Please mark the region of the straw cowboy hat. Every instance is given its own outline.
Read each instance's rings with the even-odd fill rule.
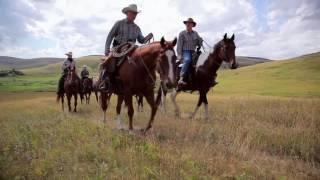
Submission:
[[[133,12],[138,13],[141,11],[138,11],[137,6],[136,4],[130,4],[129,6],[122,9],[122,12],[125,14],[130,11]]]
[[[193,25],[194,28],[196,26],[196,22],[191,18],[189,18],[185,21],[182,22],[185,24],[190,23],[194,24]]]
[[[83,65],[83,68],[87,68],[87,65]]]
[[[64,55],[68,56],[72,56],[72,52],[69,52]]]

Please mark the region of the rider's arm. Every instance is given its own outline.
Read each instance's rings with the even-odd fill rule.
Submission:
[[[111,44],[113,39],[116,35],[119,25],[119,22],[120,21],[116,22],[110,31],[107,37],[105,45],[105,55],[107,55],[109,53]]]
[[[197,32],[198,40],[198,47],[202,47],[203,41],[203,40],[199,35]]]
[[[179,34],[177,46],[177,50],[178,56],[180,56],[181,58],[182,53],[183,39],[183,32],[182,32]]]
[[[142,33],[139,27],[138,28],[138,35],[137,39],[140,44],[143,44],[145,42],[145,38]]]

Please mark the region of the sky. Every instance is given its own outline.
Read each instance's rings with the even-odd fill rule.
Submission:
[[[320,51],[320,0],[196,0],[156,0],[138,0],[134,1],[122,0],[113,1],[109,0],[0,0],[0,56],[11,56],[23,58],[46,57],[64,57],[65,52],[72,51],[76,57],[95,54],[104,54],[104,47],[107,34],[116,21],[126,17],[121,11],[124,6],[135,3],[140,11],[135,22],[139,25],[144,35],[152,32],[158,41],[163,35],[166,40],[173,40],[185,27],[182,21],[191,16],[197,23],[195,29],[211,47],[220,40],[226,32],[230,36],[235,33],[236,55],[241,56],[250,56],[267,58],[276,60],[289,58],[309,53]]]

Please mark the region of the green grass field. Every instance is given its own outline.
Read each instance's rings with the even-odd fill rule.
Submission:
[[[133,135],[115,128],[115,97],[112,98],[107,114],[107,124],[102,124],[102,112],[93,97],[90,105],[79,105],[79,113],[62,112],[60,105],[55,102],[55,91],[60,71],[60,64],[54,64],[43,67],[23,70],[27,76],[0,78],[0,179],[235,179],[239,180],[248,179],[320,179],[320,54],[318,53],[290,60],[266,63],[234,70],[220,71],[218,77],[219,85],[211,91],[208,97],[210,118],[207,122],[203,118],[204,112],[202,108],[194,120],[186,118],[196,105],[198,94],[180,94],[177,100],[183,113],[181,119],[175,118],[172,103],[168,100],[167,113],[160,109],[156,116],[153,128],[145,137],[137,133]],[[144,127],[148,120],[150,109],[146,106],[143,112],[135,112],[134,125],[136,129]],[[79,59],[78,67],[87,64],[92,71],[97,72],[99,57]],[[121,114],[127,125],[126,107]]]
[[[2,93],[0,97],[0,133],[0,178],[7,179],[177,179],[318,179],[320,175],[320,111],[320,100],[316,98],[281,98],[258,96],[231,96],[217,95],[209,97],[211,116],[207,122],[202,119],[203,111],[193,120],[186,119],[187,113],[195,106],[197,96],[185,94],[179,96],[178,101],[182,106],[183,119],[175,119],[172,110],[172,105],[168,104],[168,112],[159,111],[152,130],[147,136],[131,135],[126,131],[115,130],[115,99],[112,100],[108,115],[107,125],[102,124],[102,114],[96,102],[92,101],[90,105],[80,105],[78,113],[62,113],[59,105],[55,103],[54,93],[39,93]],[[135,128],[143,127],[147,122],[150,110],[146,108],[144,112],[136,113],[134,122]]]

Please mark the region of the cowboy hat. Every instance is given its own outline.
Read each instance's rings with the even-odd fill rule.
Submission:
[[[193,27],[197,26],[196,25],[196,22],[191,18],[189,18],[185,21],[183,21],[184,24],[191,23],[193,23]]]
[[[130,11],[133,12],[137,13],[141,12],[137,10],[137,5],[135,4],[130,4],[129,6],[122,9],[122,12],[125,14]]]
[[[69,52],[64,55],[68,56],[72,56],[72,52]]]
[[[83,68],[87,68],[87,65],[83,65]]]

